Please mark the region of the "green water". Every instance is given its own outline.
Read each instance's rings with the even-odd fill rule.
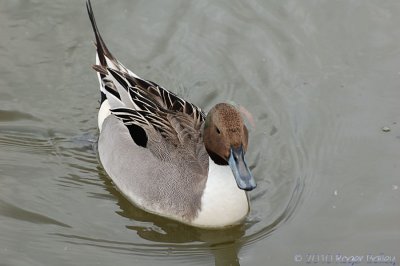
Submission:
[[[144,78],[153,80],[207,110],[217,102],[232,101],[241,105],[254,115],[255,126],[250,128],[250,143],[247,159],[259,186],[249,194],[253,209],[242,225],[219,231],[200,230],[149,214],[134,207],[117,192],[99,163],[96,152],[97,131],[98,85],[95,73],[90,67],[94,62],[93,36],[83,1],[43,1],[3,0],[0,7],[0,265],[322,265],[327,264],[350,265],[347,257],[364,256],[358,265],[394,265],[387,263],[371,264],[366,255],[396,256],[400,260],[400,26],[400,1],[292,1],[93,1],[94,11],[104,38],[114,55],[128,67]]]

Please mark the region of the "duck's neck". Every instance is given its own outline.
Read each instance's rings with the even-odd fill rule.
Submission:
[[[209,170],[208,177],[201,201],[201,209],[193,222],[199,226],[208,227],[218,227],[230,225],[240,222],[247,214],[249,209],[249,205],[246,192],[238,188],[230,167],[227,165],[216,165],[213,160],[209,157]]]

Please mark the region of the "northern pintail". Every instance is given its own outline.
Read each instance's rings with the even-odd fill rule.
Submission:
[[[248,131],[238,110],[235,106],[225,103],[219,103],[212,108],[207,115],[198,107],[151,81],[143,79],[125,67],[112,55],[102,39],[96,24],[90,0],[87,0],[87,8],[95,36],[97,51],[95,68],[100,84],[101,103],[98,116],[98,125],[100,133],[98,143],[99,158],[105,170],[121,193],[134,204],[149,212],[173,219],[196,227],[219,228],[236,224],[243,220],[249,211],[249,201],[246,192],[256,188],[255,181],[245,161],[244,156],[248,146]]]

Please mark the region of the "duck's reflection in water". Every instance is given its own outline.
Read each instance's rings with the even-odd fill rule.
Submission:
[[[101,167],[99,167],[99,177],[103,180],[106,190],[117,199],[117,203],[121,210],[116,213],[122,216],[132,220],[132,225],[126,225],[128,229],[136,231],[141,238],[154,242],[156,247],[160,249],[160,244],[168,250],[168,254],[187,256],[196,255],[193,257],[200,256],[208,256],[210,253],[214,255],[215,261],[215,265],[240,265],[238,257],[238,253],[243,243],[242,237],[244,236],[246,228],[245,224],[230,227],[226,229],[215,230],[203,229],[190,226],[159,216],[148,213],[130,203],[115,187],[110,180]]]

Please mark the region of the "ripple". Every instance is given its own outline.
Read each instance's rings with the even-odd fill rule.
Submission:
[[[95,149],[97,137],[92,133],[84,133],[86,134],[69,137],[60,138],[53,142],[54,148],[55,146],[57,156],[62,164],[68,165],[69,171],[64,175],[60,177],[59,184],[61,186],[72,189],[88,185],[97,186],[101,186],[98,179],[92,176],[97,172],[96,166],[98,165],[97,154]]]
[[[52,132],[50,131],[32,127],[6,126],[2,126],[0,136],[0,145],[13,150],[24,150],[30,153],[48,153],[54,151],[51,139]]]
[[[255,242],[259,241],[268,236],[273,232],[281,225],[286,222],[291,218],[300,202],[301,195],[304,189],[304,185],[301,179],[298,179],[298,182],[286,207],[279,217],[270,224],[266,226],[259,231],[243,238],[244,246],[248,246],[255,243]]]
[[[70,226],[66,224],[41,214],[29,211],[2,200],[0,200],[0,215],[6,217],[28,222],[39,224],[51,224],[59,226],[64,227],[70,228]]]
[[[42,121],[31,114],[18,111],[14,111],[0,110],[0,122],[11,121],[25,120],[38,121]]]

